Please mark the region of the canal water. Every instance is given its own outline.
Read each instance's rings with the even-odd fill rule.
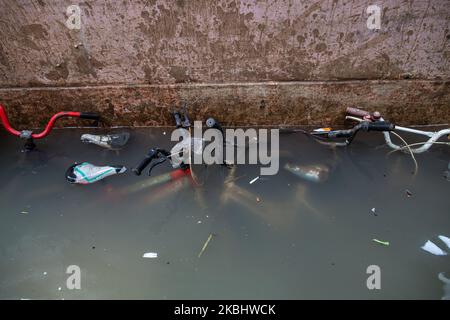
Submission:
[[[198,183],[187,176],[153,185],[152,180],[173,170],[167,162],[154,169],[150,178],[145,171],[140,177],[131,172],[151,147],[171,149],[170,128],[141,128],[137,129],[113,129],[132,133],[129,142],[121,151],[111,151],[80,142],[81,133],[104,134],[106,129],[57,129],[46,139],[37,141],[38,150],[28,153],[21,152],[22,141],[0,131],[0,299],[356,299],[441,299],[449,288],[437,277],[441,273],[450,279],[450,256],[436,256],[420,248],[429,240],[450,254],[450,250],[437,236],[450,236],[450,182],[444,176],[450,161],[449,146],[435,145],[427,153],[416,155],[419,170],[414,174],[414,163],[408,153],[390,153],[380,133],[360,134],[348,148],[329,148],[300,133],[280,135],[280,171],[274,176],[260,176],[260,166],[254,165],[193,167]],[[96,165],[125,165],[126,172],[89,185],[70,185],[65,178],[66,169],[76,162],[89,162]],[[325,172],[320,182],[307,180],[288,168],[302,168],[306,170],[319,167]],[[80,289],[70,289],[68,266],[80,267]],[[381,289],[369,289],[368,284],[378,283]],[[417,138],[405,135],[408,142],[416,142]]]

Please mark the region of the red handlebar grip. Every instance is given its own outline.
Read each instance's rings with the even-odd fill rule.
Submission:
[[[354,116],[363,117],[368,116],[371,114],[368,112],[357,108],[349,107],[346,109],[346,113],[351,115]]]

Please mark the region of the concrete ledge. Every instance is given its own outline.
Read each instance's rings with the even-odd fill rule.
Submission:
[[[124,85],[72,87],[8,88],[0,88],[0,102],[6,109],[11,123],[18,128],[42,127],[51,115],[58,111],[98,111],[112,126],[141,126],[174,125],[169,112],[184,101],[187,103],[191,120],[200,119],[205,120],[207,116],[213,116],[226,125],[244,126],[261,125],[331,125],[344,124],[344,111],[347,106],[358,106],[364,109],[381,111],[391,121],[407,125],[421,125],[450,123],[450,81],[403,80],[391,81],[347,81],[238,83],[218,84]],[[63,120],[60,125],[74,125],[70,120]]]

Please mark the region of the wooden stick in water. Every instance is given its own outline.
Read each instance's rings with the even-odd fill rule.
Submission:
[[[198,257],[199,259],[207,247],[213,236],[212,232],[208,237],[201,250],[198,255]]]

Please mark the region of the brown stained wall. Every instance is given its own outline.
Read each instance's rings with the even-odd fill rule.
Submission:
[[[202,116],[207,113],[217,114],[226,124],[310,124],[324,121],[342,122],[342,111],[348,104],[389,111],[390,118],[402,115],[401,122],[420,124],[450,122],[449,106],[450,54],[450,5],[448,0],[312,0],[308,1],[292,0],[123,0],[99,1],[46,0],[0,0],[0,100],[17,124],[39,126],[44,122],[29,116],[31,110],[37,107],[42,118],[48,117],[53,110],[73,108],[107,113],[114,125],[147,125],[170,124],[166,111],[181,101],[188,102],[193,113]],[[66,7],[77,3],[82,11],[82,30],[71,30],[66,27]],[[381,31],[368,30],[366,7],[376,3],[382,8]],[[382,82],[365,80],[390,80]]]
[[[97,110],[112,125],[139,126],[174,125],[170,113],[178,105],[189,100],[189,113],[192,120],[197,119],[204,120],[210,115],[229,125],[245,126],[258,125],[291,125],[306,124],[310,125],[343,124],[345,106],[361,106],[369,110],[378,110],[392,121],[404,124],[420,123],[425,124],[437,124],[448,123],[450,119],[450,82],[430,81],[405,81],[400,84],[396,81],[353,81],[340,83],[332,82],[295,82],[254,84],[250,83],[200,85],[116,86],[76,87],[60,89],[46,88],[0,90],[0,98],[8,108],[10,117],[22,125],[44,125],[48,121],[48,116],[60,110],[60,106],[64,106],[66,110],[81,111]]]

